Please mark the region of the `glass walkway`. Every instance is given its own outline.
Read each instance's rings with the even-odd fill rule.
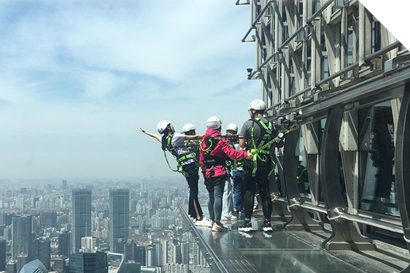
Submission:
[[[341,272],[355,273],[360,272],[399,272],[409,264],[404,257],[394,256],[380,249],[376,251],[350,251],[345,250],[331,251],[324,250],[320,245],[322,241],[329,237],[331,233],[324,231],[313,232],[301,231],[287,231],[282,228],[282,223],[274,222],[274,232],[266,233],[259,230],[262,216],[252,221],[254,232],[246,233],[237,230],[242,221],[228,222],[223,223],[229,228],[229,232],[212,232],[210,228],[194,225],[185,214],[185,219],[189,222],[189,226],[194,237],[211,268],[211,272],[298,272],[330,272],[334,273]]]

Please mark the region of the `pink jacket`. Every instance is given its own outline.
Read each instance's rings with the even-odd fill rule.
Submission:
[[[246,158],[247,152],[243,150],[239,151],[229,146],[229,145],[226,139],[223,138],[218,141],[217,145],[211,148],[210,155],[213,156],[223,158],[227,156],[232,159],[237,159]],[[199,160],[200,160],[202,171],[205,167],[204,162],[204,156],[206,153],[202,150],[208,148],[208,139],[212,136],[220,136],[221,134],[219,130],[208,129],[203,137],[203,142],[201,143],[200,156]],[[225,163],[222,165],[218,165],[214,166],[213,174],[210,173],[211,169],[206,169],[206,178],[213,177],[217,177],[226,175]],[[214,146],[216,141],[214,141]]]

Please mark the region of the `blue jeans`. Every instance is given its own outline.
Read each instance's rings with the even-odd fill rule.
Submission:
[[[234,208],[239,210],[241,211],[244,207],[244,197],[245,193],[243,177],[242,172],[233,171],[232,173],[233,181],[234,202]]]
[[[222,212],[222,216],[227,216],[231,215],[232,212],[233,214],[233,198],[232,187],[231,182],[229,176],[228,179],[224,183],[223,199]]]
[[[219,221],[221,220],[222,208],[222,200],[223,192],[225,181],[225,176],[221,177],[211,178],[206,179],[213,184],[213,188],[211,187],[207,187],[209,195],[208,205],[209,217],[210,220]]]

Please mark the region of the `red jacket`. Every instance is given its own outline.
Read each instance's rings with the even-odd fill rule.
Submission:
[[[246,158],[247,152],[243,150],[239,151],[229,146],[229,145],[226,139],[222,138],[217,143],[215,147],[211,147],[210,156],[218,157],[222,159],[227,156],[232,159],[237,159]],[[212,136],[220,136],[221,134],[219,130],[208,129],[203,137],[203,140],[201,144],[200,155],[199,159],[201,164],[202,172],[205,168],[204,161],[204,157],[206,153],[202,150],[208,148],[208,139]],[[223,159],[223,165],[218,165],[214,166],[214,170],[212,174],[210,169],[206,169],[206,178],[213,177],[217,177],[226,175],[225,162]],[[215,140],[213,144],[214,146],[216,141]]]

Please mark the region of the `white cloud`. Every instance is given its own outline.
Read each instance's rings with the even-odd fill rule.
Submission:
[[[254,62],[254,45],[242,44],[240,40],[249,26],[249,9],[235,6],[233,1],[157,1],[19,1],[3,1],[0,5],[0,33],[2,40],[0,47],[0,100],[5,102],[1,109],[4,118],[0,120],[2,131],[0,135],[0,173],[6,178],[93,177],[133,177],[147,174],[170,175],[158,143],[138,131],[140,127],[155,132],[158,121],[165,118],[170,119],[179,131],[186,122],[197,124],[199,134],[205,132],[205,121],[209,116],[218,115],[223,119],[225,125],[233,121],[240,126],[247,117],[246,105],[259,94],[260,83],[247,81],[245,68]]]

